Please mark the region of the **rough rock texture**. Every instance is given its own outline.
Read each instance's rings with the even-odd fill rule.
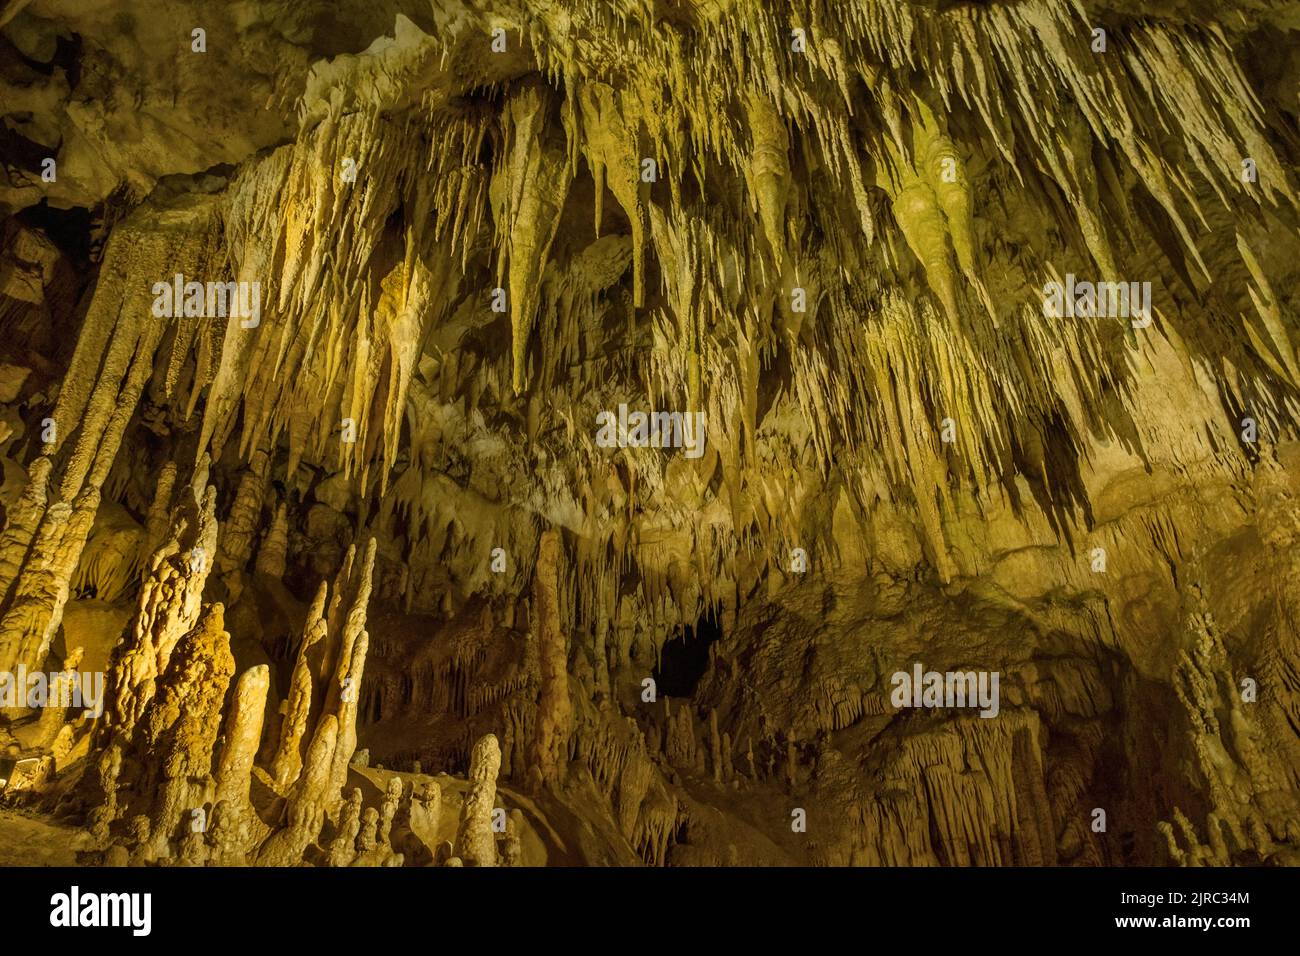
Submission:
[[[228,5],[183,0],[0,3],[0,671],[56,674],[45,699],[0,706],[0,800],[81,828],[83,862],[149,865],[1293,864],[1300,853],[1300,176],[1300,22],[1293,2],[817,0],[638,3],[274,0]],[[103,674],[102,711],[70,696]]]
[[[496,780],[501,764],[500,748],[494,735],[487,735],[476,744],[472,752],[469,774],[469,789],[463,802],[455,847],[456,855],[464,864],[474,866],[495,866],[497,862],[492,816],[495,804]]]

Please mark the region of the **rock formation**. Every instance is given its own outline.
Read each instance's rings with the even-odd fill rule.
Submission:
[[[477,742],[472,752],[469,774],[469,787],[462,806],[455,846],[456,856],[465,864],[473,866],[496,866],[497,860],[493,820],[496,792],[496,781],[501,761],[500,749],[496,737],[488,734]]]
[[[242,3],[0,3],[0,803],[86,830],[79,863],[210,866],[863,865],[1274,865],[1300,860],[1300,139],[1295,4],[1030,0],[956,4],[914,0],[696,0],[657,4],[268,0]]]

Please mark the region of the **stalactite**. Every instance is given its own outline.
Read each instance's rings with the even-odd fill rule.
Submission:
[[[516,395],[524,392],[528,342],[538,304],[538,286],[554,236],[570,181],[567,149],[550,134],[554,130],[550,119],[553,106],[549,89],[539,84],[526,84],[513,95],[504,111],[506,151],[492,180],[491,191],[493,212],[499,237],[498,278],[502,272],[502,262],[508,261],[508,293],[512,332],[512,386]]]

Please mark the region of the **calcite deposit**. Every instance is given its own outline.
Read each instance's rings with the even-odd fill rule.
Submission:
[[[0,10],[0,839],[6,861],[140,866],[1287,865],[1300,862],[1300,11],[1298,0],[996,0],[483,0],[6,0]],[[15,811],[45,845],[16,851]]]

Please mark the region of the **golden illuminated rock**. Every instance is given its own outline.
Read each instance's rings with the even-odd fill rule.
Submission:
[[[1300,861],[1300,168],[1294,2],[1139,4],[1129,11],[1105,0],[585,3],[274,1],[204,5],[207,50],[173,24],[185,3],[0,3],[0,658],[0,753],[9,772],[0,806],[87,831],[56,863],[212,866],[1286,865]]]

